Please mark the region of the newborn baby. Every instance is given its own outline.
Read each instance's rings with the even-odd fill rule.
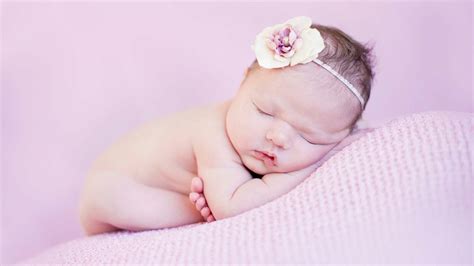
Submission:
[[[230,217],[266,203],[288,192],[312,173],[334,148],[346,143],[369,98],[373,74],[371,67],[370,50],[335,28],[312,24],[308,17],[298,17],[281,24],[267,28],[258,35],[253,46],[257,59],[246,71],[237,93],[233,98],[223,102],[182,112],[144,124],[120,139],[100,156],[93,164],[87,176],[80,203],[81,224],[88,235],[123,229],[135,231],[171,227]],[[191,179],[197,176],[201,178],[205,188],[203,198],[197,202],[197,196],[193,196],[196,207],[189,201]],[[202,192],[202,187],[194,191]]]

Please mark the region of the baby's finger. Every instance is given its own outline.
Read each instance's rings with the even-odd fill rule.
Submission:
[[[189,199],[194,203],[198,200],[199,196],[199,194],[195,192],[191,192],[189,195]]]

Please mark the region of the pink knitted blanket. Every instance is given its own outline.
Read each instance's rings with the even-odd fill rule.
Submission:
[[[345,148],[330,159],[299,186],[287,194],[265,205],[235,217],[211,223],[195,224],[177,228],[134,233],[128,232],[113,233],[78,239],[54,247],[31,259],[27,263],[260,263],[353,263],[357,262],[388,263],[470,263],[472,254],[472,204],[472,161],[473,115],[460,113],[431,112],[412,115],[392,121],[368,134]]]

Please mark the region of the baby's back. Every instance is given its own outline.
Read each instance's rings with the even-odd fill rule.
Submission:
[[[227,110],[228,102],[206,106],[195,108],[174,114],[148,122],[122,137],[103,153],[95,162],[91,170],[91,174],[103,171],[111,172],[132,177],[142,184],[173,191],[187,195],[190,190],[191,178],[197,175],[197,166],[192,142],[201,141],[203,136],[210,139],[216,138],[215,134],[225,134],[225,115]],[[201,133],[205,129],[205,135]]]

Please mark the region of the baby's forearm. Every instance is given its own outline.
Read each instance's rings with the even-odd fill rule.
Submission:
[[[316,167],[312,166],[292,173],[273,173],[265,175],[262,179],[252,179],[239,186],[230,199],[228,205],[228,210],[223,214],[227,217],[215,217],[219,219],[234,216],[246,211],[265,204],[289,192],[308,177]]]
[[[248,181],[243,184],[235,190],[228,202],[226,211],[222,213],[225,217],[216,217],[216,219],[221,219],[234,216],[254,208],[262,205],[268,202],[277,197],[276,193],[272,192],[271,187],[266,184],[262,179],[255,178]]]

